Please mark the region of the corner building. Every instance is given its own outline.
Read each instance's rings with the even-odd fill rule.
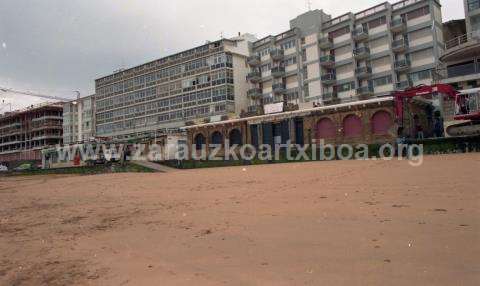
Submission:
[[[132,138],[152,137],[182,126],[223,120],[241,113],[247,106],[246,94],[247,90],[246,78],[248,69],[245,63],[249,52],[249,44],[257,39],[253,35],[246,34],[230,39],[224,39],[206,44],[180,53],[160,59],[101,78],[96,80],[95,112],[96,136],[121,140]]]
[[[290,30],[276,36],[270,36],[253,43],[251,55],[248,59],[250,70],[247,80],[249,84],[248,97],[248,107],[249,115],[257,115],[279,111],[274,105],[283,105],[283,111],[310,108],[314,105],[325,105],[349,102],[388,95],[395,90],[401,90],[421,84],[432,84],[437,61],[444,51],[441,6],[437,0],[407,0],[392,4],[387,2],[357,13],[348,13],[334,18],[320,10],[310,11],[290,21]]]

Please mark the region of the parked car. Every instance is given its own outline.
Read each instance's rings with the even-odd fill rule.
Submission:
[[[28,163],[24,163],[26,164],[22,164],[14,169],[16,171],[25,171],[30,170],[32,169],[32,165]]]
[[[5,165],[0,165],[0,172],[7,172],[8,171],[8,167],[4,166]]]

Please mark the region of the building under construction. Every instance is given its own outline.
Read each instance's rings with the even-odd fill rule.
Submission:
[[[26,109],[7,113],[0,115],[0,163],[5,163],[10,164],[16,161],[41,160],[41,149],[50,146],[61,144],[63,131],[62,122],[63,105],[60,103],[46,104],[37,106],[33,106]]]

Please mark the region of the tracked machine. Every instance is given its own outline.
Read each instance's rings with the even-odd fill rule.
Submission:
[[[399,126],[403,126],[403,121],[405,114],[405,107],[406,103],[414,98],[419,98],[427,99],[435,103],[435,107],[440,111],[443,120],[446,137],[473,136],[480,135],[480,88],[460,91],[456,91],[452,86],[444,84],[438,84],[429,86],[419,86],[401,91],[394,92],[396,117]]]

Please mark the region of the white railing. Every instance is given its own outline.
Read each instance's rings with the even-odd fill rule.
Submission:
[[[355,14],[355,19],[360,19],[378,13],[387,9],[387,3],[382,3],[384,4],[381,4],[369,9]]]
[[[479,41],[480,39],[480,31],[473,31],[475,32],[468,33],[455,38],[450,40],[445,43],[445,47],[447,51],[448,50],[459,46],[469,42],[470,41],[476,40]]]
[[[394,11],[395,10],[411,5],[418,2],[425,1],[423,0],[404,0],[406,1],[402,1],[394,4],[393,5],[392,7]]]

